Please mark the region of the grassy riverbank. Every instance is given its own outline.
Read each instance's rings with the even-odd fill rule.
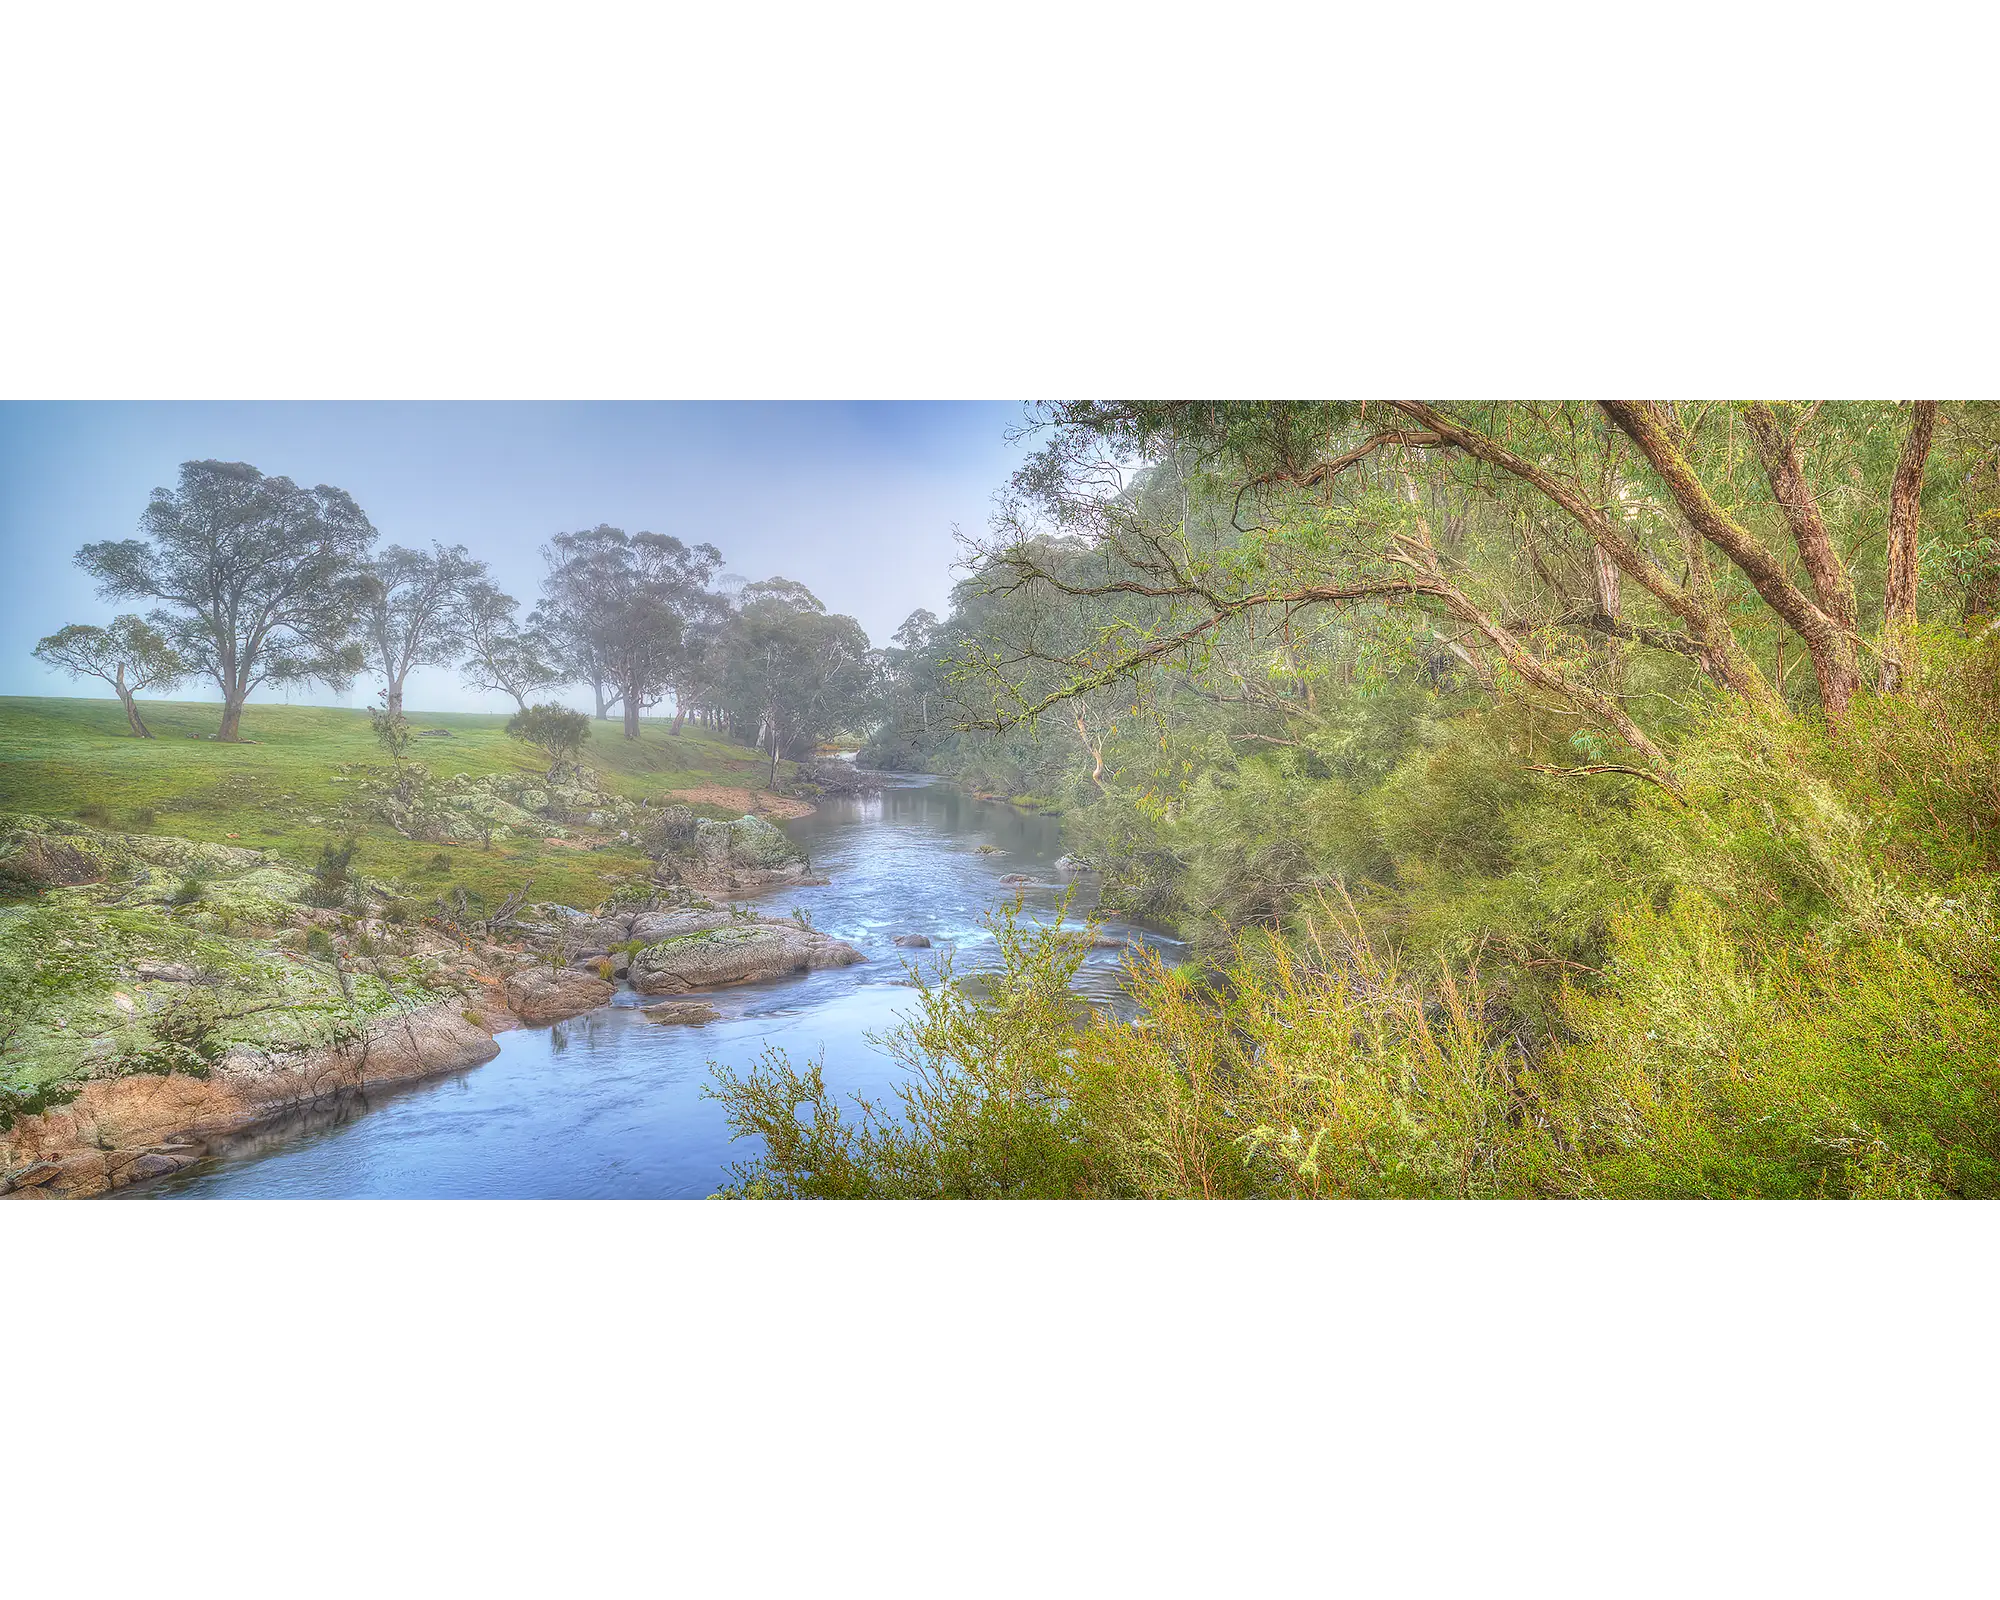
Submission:
[[[374,878],[459,886],[496,900],[533,877],[537,896],[578,905],[596,904],[627,874],[645,870],[644,858],[630,846],[583,848],[576,841],[514,837],[484,848],[407,839],[386,824],[356,813],[365,770],[389,766],[362,709],[254,704],[245,711],[242,744],[212,742],[219,708],[205,703],[147,703],[144,715],[157,738],[133,739],[114,700],[0,697],[0,810],[73,817],[110,829],[263,849],[309,866],[325,842],[353,836],[359,843],[356,867]],[[700,815],[735,816],[755,800],[735,794],[758,786],[767,763],[740,745],[688,732],[672,737],[666,720],[646,719],[639,742],[624,741],[615,723],[597,724],[581,758],[611,792],[627,799],[658,799],[697,789],[711,797],[688,801]],[[505,736],[503,714],[412,714],[420,733],[411,755],[436,777],[538,774],[546,764],[537,752]],[[450,871],[432,865],[443,854]]]

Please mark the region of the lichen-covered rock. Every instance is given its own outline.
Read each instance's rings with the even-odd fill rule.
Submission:
[[[789,837],[765,819],[747,814],[729,823],[711,819],[692,820],[683,828],[671,827],[671,817],[656,823],[646,836],[649,850],[688,885],[718,891],[746,890],[809,880],[805,855]]]
[[[812,970],[856,964],[866,959],[852,946],[795,922],[738,919],[721,925],[684,933],[648,945],[631,959],[631,986],[642,994],[665,994],[765,980]]]
[[[0,836],[0,884],[13,889],[43,889],[100,882],[115,869],[114,858],[87,838],[63,835],[45,828],[17,825]]]
[[[706,903],[686,908],[642,913],[632,919],[628,937],[650,944],[684,935],[728,926],[744,918],[726,908],[718,908]]]
[[[773,870],[804,862],[803,854],[788,836],[769,822],[749,814],[730,822],[702,819],[697,826],[697,850],[705,856],[731,864]]]
[[[378,1018],[349,1035],[305,1050],[266,1050],[236,1045],[207,1077],[150,1074],[95,1079],[83,1084],[73,1102],[19,1120],[0,1139],[0,1195],[43,1198],[88,1198],[177,1168],[198,1157],[203,1137],[244,1127],[330,1094],[362,1085],[403,1081],[478,1065],[498,1054],[489,1032],[455,999]]]
[[[630,915],[614,913],[595,915],[554,903],[540,903],[529,908],[536,914],[535,921],[568,938],[577,954],[592,950],[605,950],[634,936],[631,930],[633,919]]]
[[[524,1022],[539,1023],[560,1021],[593,1009],[609,1001],[615,992],[613,984],[585,970],[539,967],[520,970],[505,978],[504,989],[509,1009]]]

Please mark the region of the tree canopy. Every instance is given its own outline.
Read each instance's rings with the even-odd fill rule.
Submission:
[[[308,490],[243,463],[193,461],[183,464],[176,487],[156,489],[139,525],[142,538],[86,544],[76,558],[107,598],[145,598],[162,602],[148,617],[193,672],[214,679],[223,694],[223,711],[217,739],[236,740],[244,702],[261,683],[349,685],[363,664],[363,650],[353,637],[367,554],[377,534],[347,492],[324,484]]]
[[[385,708],[396,716],[402,713],[404,688],[410,670],[421,665],[452,665],[463,649],[467,590],[485,579],[486,564],[472,559],[463,545],[434,544],[429,553],[391,544],[366,564],[361,587],[361,624],[370,668],[382,678]]]
[[[189,666],[170,646],[164,634],[134,614],[118,616],[109,627],[73,623],[40,640],[32,652],[39,660],[68,672],[72,678],[96,677],[113,687],[126,713],[130,730],[136,737],[151,738],[136,705],[135,695],[145,690],[172,691],[188,673]]]

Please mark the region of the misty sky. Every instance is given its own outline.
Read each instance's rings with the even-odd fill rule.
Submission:
[[[855,616],[878,645],[918,606],[944,612],[956,553],[951,530],[982,531],[995,493],[1023,453],[1004,436],[1024,413],[1018,402],[880,403],[578,403],[530,402],[0,403],[0,694],[110,694],[105,686],[48,671],[29,654],[36,640],[70,622],[103,622],[144,602],[102,602],[72,556],[84,542],[133,537],[152,488],[172,484],[184,459],[244,460],[265,473],[349,490],[388,544],[463,543],[525,607],[537,596],[540,545],[554,533],[604,523],[717,544],[730,571],[752,581],[781,573],[806,583],[831,610]],[[507,697],[469,695],[452,670],[420,669],[406,690],[411,710],[511,710]],[[291,693],[295,701],[365,705],[375,690],[364,678],[343,698],[323,689]],[[216,698],[192,679],[174,698]],[[261,689],[253,700],[285,698]]]

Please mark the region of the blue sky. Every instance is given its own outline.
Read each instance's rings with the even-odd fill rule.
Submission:
[[[1024,413],[1019,402],[869,403],[253,402],[0,403],[0,694],[92,693],[31,658],[34,641],[71,621],[101,622],[138,605],[103,602],[71,558],[84,542],[133,536],[152,487],[172,484],[184,459],[245,460],[268,474],[348,489],[389,544],[464,543],[517,599],[532,602],[540,575],[539,545],[555,532],[606,523],[716,543],[732,572],[752,580],[780,574],[802,580],[833,610],[855,616],[878,645],[919,605],[941,612],[952,581],[953,524],[978,533],[1023,448],[1004,439]],[[469,696],[448,669],[413,675],[408,700],[414,710],[502,709],[505,698]],[[366,704],[372,690],[362,681],[343,699],[321,689],[293,696],[316,703]],[[179,697],[207,697],[192,682]]]

